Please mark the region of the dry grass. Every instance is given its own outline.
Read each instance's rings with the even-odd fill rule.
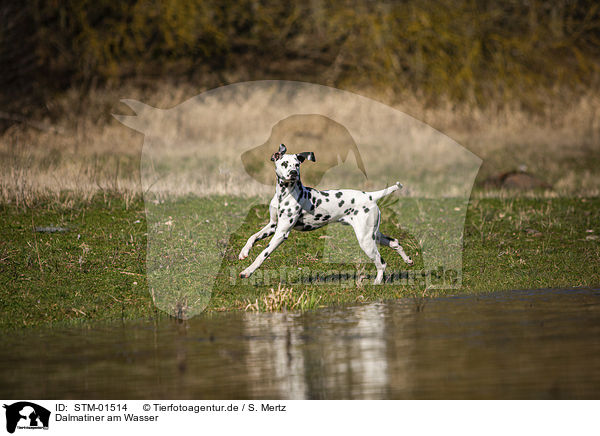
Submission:
[[[209,101],[207,105],[181,105],[188,112],[181,120],[181,110],[159,112],[162,136],[176,140],[177,149],[167,148],[152,151],[152,158],[164,159],[169,176],[158,178],[150,187],[140,168],[144,136],[124,126],[111,117],[110,113],[132,114],[118,99],[133,97],[157,107],[170,108],[199,92],[188,87],[165,84],[160,92],[144,95],[140,89],[96,90],[82,99],[75,90],[56,102],[65,115],[50,131],[40,131],[25,125],[13,125],[0,138],[0,201],[27,206],[41,200],[55,201],[67,206],[78,200],[87,200],[99,193],[120,195],[128,202],[148,189],[170,195],[202,194],[271,195],[271,186],[249,183],[244,170],[230,166],[230,162],[239,162],[239,153],[265,142],[264,133],[258,127],[253,131],[244,131],[248,126],[236,126],[236,116],[243,112],[258,126],[268,126],[277,121],[278,110],[271,110],[273,96],[254,94],[245,100]],[[372,96],[423,121],[452,138],[484,160],[477,180],[526,164],[528,171],[554,185],[552,190],[530,195],[555,196],[596,196],[600,194],[600,137],[600,95],[591,91],[587,95],[558,102],[550,100],[536,112],[516,107],[489,107],[485,110],[450,103],[432,108],[425,106],[417,96],[377,95]],[[414,196],[431,194],[456,195],[458,191],[444,190],[452,163],[446,161],[446,149],[427,144],[436,135],[434,131],[407,117],[406,125],[413,129],[403,139],[412,145],[401,145],[385,137],[385,121],[349,106],[338,112],[359,124],[367,117],[368,123],[381,122],[373,127],[383,132],[378,144],[360,144],[361,152],[369,159],[370,179],[366,187],[388,183],[390,156],[398,155],[397,147],[403,147],[401,157],[392,168],[402,175],[412,172],[415,178],[420,175],[428,181],[419,186],[422,180],[402,180],[408,188],[403,194]],[[339,185],[341,179],[352,188],[356,174],[342,166],[322,183]],[[426,144],[430,147],[431,158],[425,171],[416,174],[412,167]],[[503,191],[478,189],[476,196],[511,197],[514,193]],[[321,102],[320,108],[326,112],[339,102],[332,100]],[[180,171],[195,153],[198,161]],[[245,143],[236,142],[245,137]]]
[[[261,298],[256,298],[254,302],[248,300],[244,311],[263,312],[271,312],[292,311],[297,310],[301,311],[315,309],[317,308],[322,297],[316,297],[313,295],[309,295],[306,291],[302,291],[299,295],[294,293],[292,288],[284,288],[279,282],[277,290],[271,288],[269,294],[265,295]]]

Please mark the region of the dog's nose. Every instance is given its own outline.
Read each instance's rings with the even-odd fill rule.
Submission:
[[[298,172],[296,170],[292,170],[291,172],[290,170],[290,177],[296,177],[298,176]]]

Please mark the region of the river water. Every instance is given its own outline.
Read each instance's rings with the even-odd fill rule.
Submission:
[[[232,313],[207,315],[185,322],[173,321],[101,324],[91,324],[84,327],[30,330],[0,333],[0,397],[44,399],[260,399],[543,399],[600,398],[600,290],[567,289],[562,290],[512,291],[485,295],[403,300],[324,309],[305,313]]]

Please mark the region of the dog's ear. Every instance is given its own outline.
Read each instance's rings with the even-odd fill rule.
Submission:
[[[280,144],[278,152],[274,153],[271,157],[271,161],[275,161],[277,160],[285,154],[287,150],[286,146],[284,144]]]
[[[304,152],[297,154],[297,156],[300,162],[304,162],[306,159],[310,161],[316,162],[315,157],[313,152]]]

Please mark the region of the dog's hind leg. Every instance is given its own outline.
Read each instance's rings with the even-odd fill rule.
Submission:
[[[376,239],[379,244],[383,245],[388,246],[396,251],[402,258],[406,264],[411,265],[414,263],[405,252],[397,239],[389,237],[390,236],[385,235],[378,230],[376,234]]]
[[[358,241],[361,248],[365,253],[375,264],[377,271],[377,275],[373,283],[374,284],[379,284],[382,282],[384,273],[386,268],[386,263],[378,251],[375,239],[376,226],[378,217],[374,214],[371,214],[366,221],[359,222],[355,220],[350,221],[355,233]]]
[[[270,220],[268,224],[259,231],[251,236],[247,241],[245,245],[242,249],[239,255],[239,259],[242,260],[246,258],[249,254],[250,250],[255,242],[265,238],[275,233],[275,231],[277,224],[277,209],[271,206],[270,207]]]

